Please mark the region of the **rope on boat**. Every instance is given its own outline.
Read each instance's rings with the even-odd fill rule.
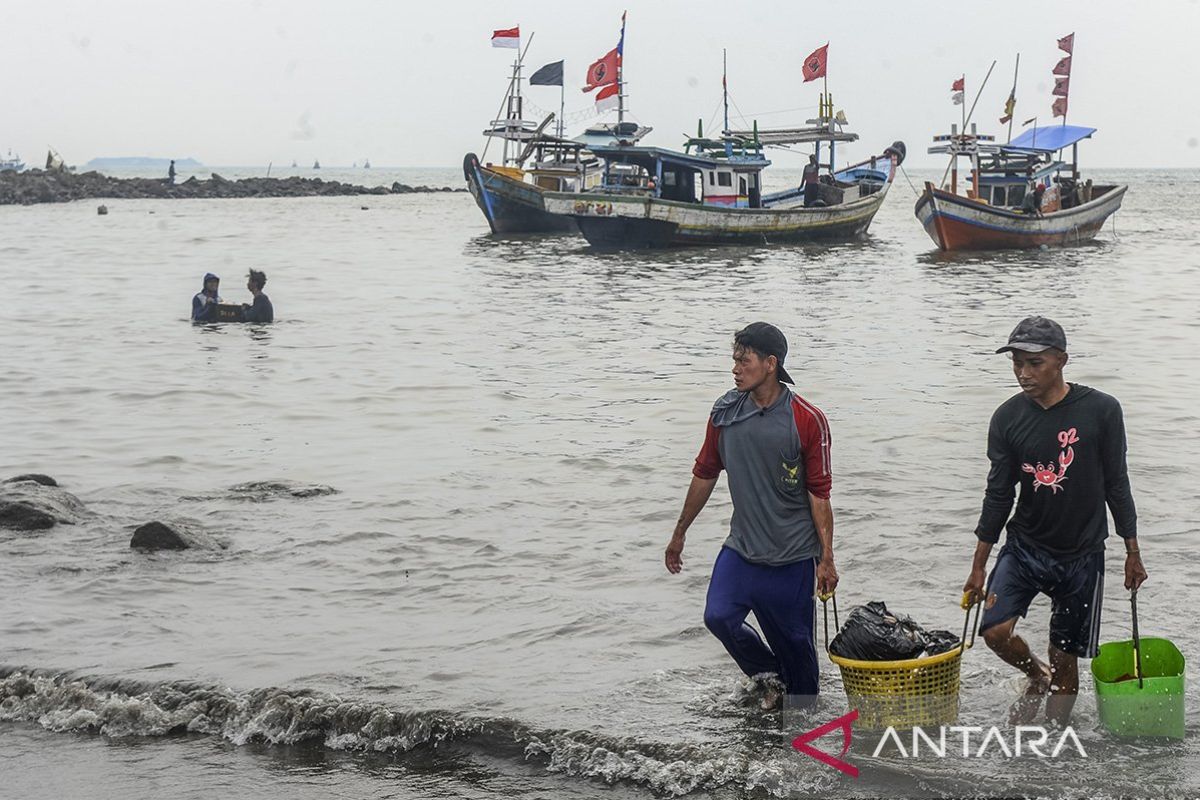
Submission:
[[[913,183],[907,173],[902,164],[900,164],[899,167],[901,172],[910,186],[915,196],[919,198],[921,196]]]

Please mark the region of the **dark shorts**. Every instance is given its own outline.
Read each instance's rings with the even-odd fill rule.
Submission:
[[[989,577],[981,631],[1019,616],[1026,617],[1031,602],[1040,592],[1051,598],[1050,644],[1060,650],[1082,658],[1094,658],[1098,652],[1103,590],[1104,552],[1100,551],[1061,561],[1010,535]]]

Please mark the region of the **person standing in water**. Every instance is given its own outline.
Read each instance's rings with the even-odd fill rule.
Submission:
[[[1126,466],[1126,436],[1121,406],[1116,399],[1090,387],[1064,381],[1063,370],[1068,361],[1066,336],[1060,324],[1038,315],[1021,320],[997,353],[1009,352],[1021,392],[1000,405],[991,418],[986,452],[991,463],[981,516],[975,532],[978,541],[964,592],[986,603],[980,630],[988,646],[1003,660],[1028,675],[1027,691],[1009,710],[1012,724],[1032,723],[1046,694],[1046,717],[1062,725],[1068,722],[1078,691],[1078,658],[1094,658],[1098,652],[1108,505],[1124,547],[1124,588],[1135,591],[1147,578],[1137,538],[1136,513]],[[1047,666],[1015,631],[1018,617],[1025,617],[1032,601],[1041,592],[1052,599]],[[985,567],[991,550],[1006,526],[1008,536],[985,586]],[[1021,486],[1015,512],[1010,519],[1016,485]]]
[[[176,174],[175,161],[171,160],[169,165],[168,174],[168,183],[173,185],[175,182]]]
[[[673,574],[680,573],[686,531],[709,499],[722,470],[726,470],[734,509],[728,536],[715,560],[703,620],[746,675],[766,681],[768,688],[761,706],[768,711],[780,704],[782,688],[793,706],[811,705],[818,693],[814,591],[831,594],[838,582],[833,553],[833,514],[831,506],[831,434],[822,411],[784,385],[795,383],[783,366],[788,344],[782,332],[772,325],[759,321],[734,334],[732,370],[736,388],[721,396],[712,409],[681,514],[665,553],[665,567]],[[752,610],[763,635],[745,622]]]
[[[247,288],[252,294],[254,298],[252,304],[243,304],[243,319],[247,322],[273,322],[273,307],[269,299],[263,291],[267,278],[263,271],[249,270]]]
[[[191,320],[206,322],[214,319],[215,305],[223,302],[219,296],[219,277],[212,273],[207,273],[203,278],[202,291],[193,296]]]

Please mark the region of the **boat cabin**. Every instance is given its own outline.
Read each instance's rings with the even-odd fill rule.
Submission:
[[[603,176],[596,188],[600,191],[619,193],[644,193],[667,200],[733,208],[761,208],[761,171],[771,163],[758,153],[735,154],[732,158],[718,158],[703,154],[691,154],[654,147],[593,146],[591,151],[604,161]]]
[[[1079,181],[1077,144],[1097,132],[1095,128],[1064,125],[1031,128],[1005,145],[994,144],[994,137],[977,134],[972,123],[970,133],[959,134],[953,125],[951,134],[934,137],[935,145],[927,151],[932,154],[949,154],[953,158],[950,183],[945,188],[957,194],[957,158],[964,157],[971,161],[972,168],[965,180],[967,198],[996,207],[1016,211],[1023,210],[1028,193],[1039,185],[1045,188],[1040,210],[1044,213],[1066,209],[1088,202],[1111,188],[1094,186],[1090,180]],[[1071,161],[1059,160],[1058,155],[1070,146]]]

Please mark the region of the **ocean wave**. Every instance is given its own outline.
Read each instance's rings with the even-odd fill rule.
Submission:
[[[649,742],[582,731],[534,729],[513,720],[473,716],[441,710],[400,710],[378,702],[352,700],[304,689],[262,688],[243,691],[191,682],[154,682],[115,677],[93,677],[0,665],[0,722],[32,723],[54,732],[85,732],[115,738],[203,735],[220,737],[236,745],[263,743],[276,745],[317,744],[334,750],[403,753],[419,748],[453,744],[484,751],[488,756],[542,762],[548,771],[602,781],[642,785],[659,794],[676,795],[729,785],[780,795],[783,785],[780,762],[759,761],[748,753],[720,749],[713,745]]]

